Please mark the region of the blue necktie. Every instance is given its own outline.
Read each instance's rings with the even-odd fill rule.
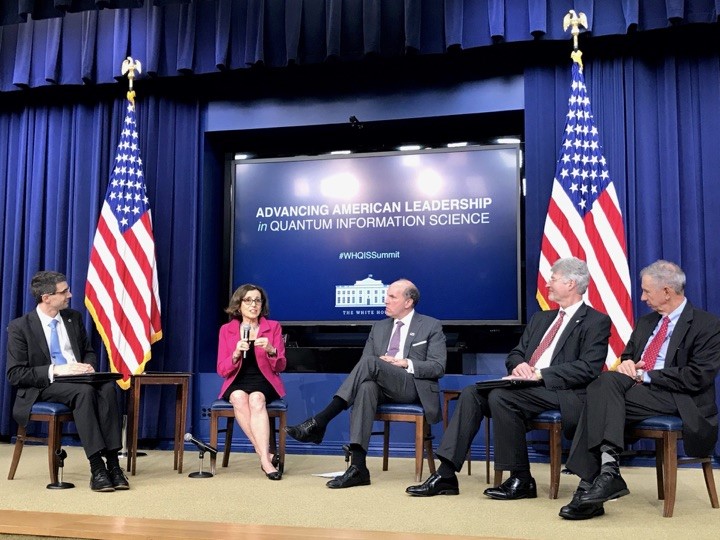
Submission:
[[[54,318],[49,324],[51,330],[50,333],[50,351],[51,357],[53,364],[59,365],[63,364],[67,364],[66,358],[62,355],[57,328],[58,321]]]

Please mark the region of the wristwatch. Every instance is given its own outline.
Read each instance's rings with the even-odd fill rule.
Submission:
[[[534,368],[535,375],[538,380],[542,380],[542,376],[541,369],[536,367],[537,368]]]

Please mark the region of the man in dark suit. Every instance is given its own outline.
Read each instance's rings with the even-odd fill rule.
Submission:
[[[96,356],[89,341],[79,312],[67,308],[72,297],[65,275],[56,272],[40,271],[33,277],[30,286],[32,294],[38,303],[36,309],[10,322],[8,329],[8,345],[7,378],[18,389],[12,414],[19,425],[27,425],[33,403],[43,401],[62,403],[71,409],[77,430],[91,467],[90,487],[93,491],[106,492],[129,489],[129,484],[119,464],[118,452],[121,448],[121,422],[116,400],[115,383],[109,382],[98,384],[61,382],[58,377],[65,375],[77,375],[95,372]]]
[[[559,516],[573,520],[587,519],[604,514],[603,503],[630,493],[620,474],[618,458],[625,445],[624,433],[626,425],[657,415],[680,416],[683,422],[684,449],[687,455],[701,457],[711,455],[718,436],[717,408],[715,398],[715,379],[720,368],[720,320],[711,314],[693,307],[684,295],[686,277],[680,266],[660,259],[641,271],[642,299],[654,312],[640,318],[621,356],[621,362],[615,371],[606,372],[588,386],[586,403],[575,435],[566,467],[582,479],[570,503],[562,508]]]
[[[559,310],[539,312],[529,322],[518,345],[507,355],[506,366],[509,374],[514,377],[540,381],[538,385],[524,388],[480,390],[474,385],[465,388],[461,393],[454,413],[436,453],[441,463],[436,474],[431,475],[423,484],[408,487],[406,492],[415,496],[457,495],[459,490],[456,472],[460,471],[468,451],[484,417],[492,417],[495,445],[495,470],[511,470],[511,476],[499,486],[484,490],[487,497],[506,500],[536,497],[536,484],[531,475],[526,440],[526,422],[544,410],[561,409],[563,433],[571,437],[576,427],[587,384],[600,373],[606,360],[610,330],[610,318],[584,304],[582,298],[589,283],[589,272],[585,262],[573,257],[558,260],[551,268],[551,277],[548,283],[549,298],[560,306]]]
[[[370,475],[366,465],[366,455],[376,410],[379,402],[422,403],[428,423],[437,423],[441,418],[438,381],[444,374],[446,365],[446,349],[445,338],[440,321],[414,312],[419,299],[419,291],[412,282],[402,279],[391,284],[387,290],[385,302],[388,318],[373,324],[361,358],[325,409],[299,425],[286,427],[287,433],[300,442],[321,443],[328,423],[342,411],[352,406],[350,436],[351,464],[343,475],[330,480],[326,485],[330,488],[343,488],[370,484]]]

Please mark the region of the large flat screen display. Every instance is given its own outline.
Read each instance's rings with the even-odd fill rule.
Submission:
[[[520,266],[519,262],[520,150],[518,145],[497,145],[455,150],[432,150],[413,153],[362,154],[323,158],[302,158],[233,162],[232,194],[233,222],[231,288],[250,281],[266,288],[270,299],[271,317],[286,324],[367,324],[384,317],[384,297],[388,284],[405,276],[417,285],[421,294],[418,310],[450,324],[520,324]]]

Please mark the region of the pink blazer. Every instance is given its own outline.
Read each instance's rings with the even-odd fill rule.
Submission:
[[[277,351],[277,356],[269,357],[264,349],[255,347],[255,351],[258,365],[261,372],[274,388],[280,397],[284,397],[286,393],[283,383],[278,374],[286,369],[285,347],[283,342],[281,325],[276,321],[260,318],[257,337],[267,337],[270,343]],[[217,363],[217,373],[225,379],[223,383],[218,397],[221,397],[232,382],[242,366],[242,356],[236,364],[232,360],[232,355],[240,338],[240,324],[238,320],[232,320],[221,327],[219,333],[219,339]]]

